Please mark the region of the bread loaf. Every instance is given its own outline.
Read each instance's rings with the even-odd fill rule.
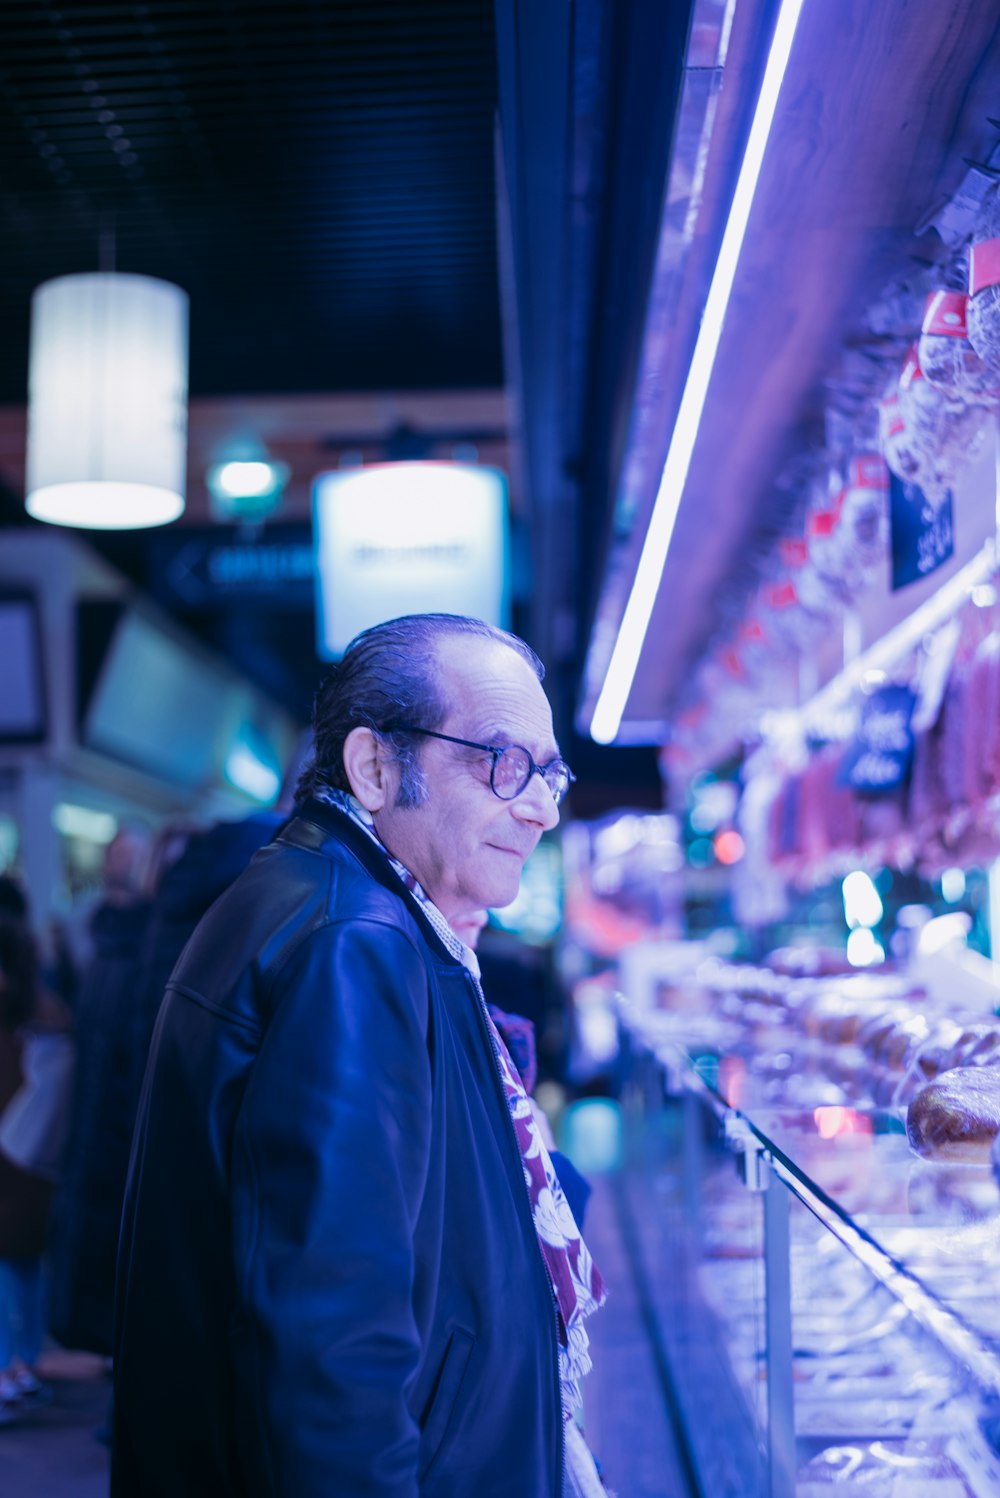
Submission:
[[[933,1022],[926,1040],[916,1046],[907,1058],[904,1074],[892,1099],[894,1105],[906,1105],[921,1088],[955,1065],[954,1053],[956,1045],[964,1033],[962,1026],[948,1017]]]
[[[894,1498],[903,1492],[927,1498],[971,1498],[975,1489],[949,1451],[946,1440],[939,1437],[935,1439],[879,1440],[831,1446],[821,1451],[800,1468],[795,1488],[797,1498],[824,1498],[834,1487],[840,1494],[865,1494],[867,1498]]]
[[[928,1159],[988,1163],[993,1142],[1000,1130],[1000,1068],[993,1066],[966,1066],[944,1072],[915,1095],[908,1106],[906,1123],[907,1137],[915,1152]]]

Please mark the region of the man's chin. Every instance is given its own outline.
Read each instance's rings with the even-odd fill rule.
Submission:
[[[497,879],[492,882],[488,895],[484,892],[481,903],[485,908],[500,910],[511,904],[518,896],[521,884],[520,871],[517,876],[507,880]]]

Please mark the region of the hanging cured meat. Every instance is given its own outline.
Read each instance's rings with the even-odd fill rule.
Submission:
[[[996,377],[1000,377],[1000,195],[997,184],[991,187],[984,196],[973,232],[969,258],[969,299],[967,311],[968,336],[974,350]]]
[[[990,413],[985,406],[951,399],[926,379],[914,345],[908,355],[899,379],[898,406],[886,412],[884,430],[890,425],[894,428],[885,441],[883,451],[890,468],[906,481],[916,483],[933,505],[940,505],[965,467],[978,455],[990,423]]]
[[[969,341],[967,321],[968,296],[958,290],[940,289],[931,293],[926,304],[918,346],[919,365],[927,381],[951,399],[969,403],[992,404],[996,399],[1000,375],[982,360]]]
[[[898,477],[906,482],[918,482],[923,472],[924,460],[920,445],[914,433],[912,419],[908,419],[898,390],[878,403],[882,452],[889,467]]]
[[[788,578],[765,584],[760,591],[760,613],[769,639],[773,640],[777,651],[785,655],[815,646],[828,631],[830,620],[837,610],[837,600],[829,586],[823,582],[810,564],[799,568],[794,579]]]
[[[845,567],[845,578],[856,572],[859,587],[867,586],[877,568],[884,564],[888,543],[888,512],[887,497],[889,477],[885,462],[877,452],[857,453],[849,462],[846,482],[844,487],[837,530]]]
[[[807,532],[810,560],[816,572],[836,600],[843,604],[852,602],[868,586],[877,567],[884,563],[888,539],[887,491],[889,474],[884,461],[878,453],[855,454],[848,463],[847,480],[831,500],[810,512],[807,518]]]

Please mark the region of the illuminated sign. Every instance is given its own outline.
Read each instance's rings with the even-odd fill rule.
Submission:
[[[417,462],[388,464],[318,475],[314,485],[313,504],[317,575],[317,650],[324,659],[337,659],[357,632],[385,620],[409,613],[441,612],[471,615],[506,627],[508,607],[506,583],[507,483],[500,470],[456,463]]]
[[[310,528],[305,524],[270,525],[255,536],[242,535],[237,527],[194,528],[185,526],[183,531],[156,537],[150,544],[151,565],[161,589],[185,608],[224,609],[234,602],[250,599],[265,601],[269,607],[294,608],[311,606],[314,590],[314,559]]]

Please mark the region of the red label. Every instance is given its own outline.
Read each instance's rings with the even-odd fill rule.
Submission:
[[[732,676],[739,679],[745,675],[742,662],[737,651],[730,647],[721,653],[720,660],[725,670]]]
[[[930,294],[926,302],[921,331],[926,334],[967,338],[966,310],[968,298],[964,293],[948,290],[938,290]]]
[[[762,591],[763,600],[769,607],[780,610],[786,609],[798,603],[798,594],[795,584],[790,581],[765,586]]]
[[[808,547],[807,542],[804,538],[790,537],[782,537],[778,543],[778,554],[783,564],[789,567],[799,567],[805,564],[808,559]]]
[[[839,519],[840,506],[836,504],[835,508],[813,511],[807,517],[807,534],[815,538],[831,536]]]
[[[757,619],[751,619],[743,622],[738,628],[737,635],[741,642],[753,644],[759,644],[765,642],[766,634],[763,627]]]
[[[899,387],[901,391],[905,391],[916,380],[924,378],[919,362],[916,345],[912,345],[904,362],[899,379]]]
[[[874,489],[888,489],[889,483],[888,470],[883,458],[874,452],[856,455],[850,462],[848,472],[848,486],[853,488]]]
[[[894,437],[903,432],[905,424],[900,408],[898,395],[894,395],[878,403],[881,412],[883,432],[886,437]]]
[[[969,293],[972,297],[980,290],[993,285],[1000,284],[1000,239],[992,239],[973,244],[970,251],[969,274]]]

